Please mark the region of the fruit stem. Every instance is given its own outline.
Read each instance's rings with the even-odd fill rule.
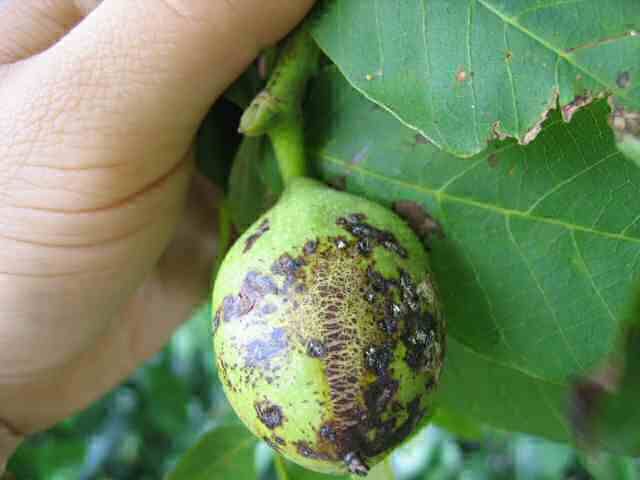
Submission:
[[[294,32],[284,46],[281,52],[266,88],[254,99],[241,118],[239,132],[249,136],[268,135],[273,145],[285,186],[294,178],[307,175],[307,171],[304,143],[304,125],[302,109],[302,102],[308,81],[317,69],[320,53],[305,24]]]
[[[284,185],[288,185],[293,178],[307,176],[307,165],[305,153],[304,131],[302,125],[302,117],[301,115],[296,119],[292,119],[279,125],[269,133],[269,137],[272,143]]]

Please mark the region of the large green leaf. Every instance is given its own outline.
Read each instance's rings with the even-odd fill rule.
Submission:
[[[595,368],[614,347],[620,317],[632,295],[634,277],[640,272],[640,194],[640,170],[618,153],[606,121],[608,106],[602,101],[576,114],[573,122],[565,125],[556,114],[546,125],[537,141],[525,147],[511,141],[494,145],[485,154],[464,160],[441,151],[351,88],[334,70],[316,82],[310,105],[310,146],[316,167],[327,182],[343,177],[347,189],[389,205],[396,200],[415,201],[442,223],[447,238],[433,240],[433,262],[448,320],[451,343],[442,397],[454,409],[498,426],[565,440],[571,435],[564,416],[568,409],[566,397],[570,380]]]
[[[320,10],[315,35],[321,46],[356,88],[446,150],[461,156],[468,156],[484,149],[488,139],[498,136],[512,136],[526,143],[536,136],[537,125],[558,99],[568,118],[572,115],[575,97],[613,92],[629,107],[640,108],[640,11],[637,0],[369,0],[327,0]],[[585,99],[578,98],[575,105],[583,104]]]
[[[183,457],[173,472],[168,476],[167,480],[212,480],[233,478],[235,480],[252,480],[256,478],[254,455],[255,447],[258,441],[243,425],[231,425],[212,430],[204,435],[195,446],[190,449]]]

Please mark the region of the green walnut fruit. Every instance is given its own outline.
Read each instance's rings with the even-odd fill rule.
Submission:
[[[311,470],[333,474],[353,473],[363,475],[415,431],[417,426],[432,413],[433,391],[437,385],[445,351],[445,328],[424,247],[411,229],[395,214],[382,206],[349,194],[336,191],[316,181],[302,178],[293,181],[276,205],[243,234],[229,252],[218,273],[213,296],[214,344],[220,376],[231,405],[248,428],[287,458]]]

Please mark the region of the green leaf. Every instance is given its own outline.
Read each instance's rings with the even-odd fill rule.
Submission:
[[[519,480],[553,480],[565,478],[565,473],[571,465],[574,453],[573,449],[569,446],[550,442],[534,437],[521,436],[514,439],[511,446],[514,463],[515,477]]]
[[[275,203],[283,188],[279,173],[277,162],[267,137],[246,137],[242,143],[234,161],[229,184],[229,192],[227,205],[234,225],[241,233],[254,223],[257,218]]]
[[[314,34],[321,47],[359,91],[385,108],[440,147],[459,156],[469,156],[485,149],[487,141],[497,136],[510,136],[526,144],[536,136],[537,126],[548,110],[555,107],[557,98],[567,118],[589,98],[605,93],[614,93],[629,107],[640,108],[640,11],[636,0],[537,1],[529,0],[409,0],[398,2],[379,0],[328,0],[320,10]]]
[[[439,407],[431,421],[431,423],[446,430],[450,433],[454,434],[459,438],[466,440],[480,440],[483,435],[483,427],[463,412],[455,412],[444,407]]]
[[[640,476],[638,469],[637,463],[633,458],[627,457],[623,457],[601,453],[592,455],[583,454],[583,463],[588,472],[591,474],[594,480],[608,480],[612,479],[621,480],[637,480]]]
[[[219,100],[211,109],[201,125],[196,138],[196,163],[199,171],[215,184],[226,190],[232,163],[239,140],[238,134],[229,127],[235,123],[231,120],[239,115],[240,111],[227,101]]]
[[[260,76],[257,66],[254,64],[249,67],[227,90],[224,95],[224,97],[243,110],[250,104],[259,91],[263,88],[265,81]]]
[[[555,114],[545,126],[537,142],[525,147],[507,141],[493,146],[487,153],[465,160],[444,153],[355,92],[334,70],[318,81],[311,96],[309,141],[316,168],[327,182],[342,178],[347,189],[388,205],[399,200],[416,201],[442,224],[446,238],[433,240],[433,264],[449,324],[450,342],[442,392],[444,405],[483,422],[564,441],[572,435],[565,418],[569,381],[597,366],[614,347],[620,317],[633,293],[633,278],[640,273],[640,227],[638,223],[640,171],[617,152],[606,118],[609,108],[601,101],[576,114],[572,124],[566,124]]]
[[[169,476],[167,480],[213,480],[220,479],[251,480],[255,479],[254,452],[258,440],[242,424],[217,428],[207,433],[184,455],[175,469]]]
[[[620,331],[619,346],[618,351],[611,355],[608,362],[589,377],[578,381],[574,387],[572,402],[572,417],[577,436],[582,444],[592,449],[606,446],[608,450],[619,453],[640,451],[640,438],[637,433],[640,422],[640,414],[638,407],[640,403],[640,358],[640,290],[636,295]]]
[[[322,474],[303,468],[292,462],[284,460],[283,464],[286,477],[282,476],[284,475],[279,476],[279,480],[349,480],[350,476],[339,476]]]
[[[527,375],[517,370],[496,363],[464,346],[451,337],[448,342],[448,353],[438,399],[450,411],[467,416],[505,430],[525,432],[558,441],[569,442],[573,437],[571,426],[565,417],[568,407],[569,386],[547,382]]]

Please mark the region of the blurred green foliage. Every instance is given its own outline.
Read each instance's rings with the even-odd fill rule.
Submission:
[[[204,307],[175,334],[169,345],[116,389],[85,411],[45,432],[31,437],[12,458],[8,468],[18,479],[143,480],[160,479],[172,471],[184,452],[206,432],[237,421],[226,402],[215,372],[211,349],[208,307]],[[430,426],[421,431],[411,442],[395,452],[391,461],[398,480],[452,480],[456,479],[527,480],[567,479],[582,480],[640,480],[639,462],[633,459],[608,455],[594,456],[579,452],[568,446],[533,437],[497,431],[462,421],[462,427],[474,440],[459,439],[441,427]],[[271,450],[259,443],[254,468],[261,480],[277,479]],[[442,414],[440,423],[460,431],[461,420]],[[291,466],[292,478],[318,479],[327,477],[312,474],[303,475]],[[233,480],[244,480],[243,476],[234,473]]]

